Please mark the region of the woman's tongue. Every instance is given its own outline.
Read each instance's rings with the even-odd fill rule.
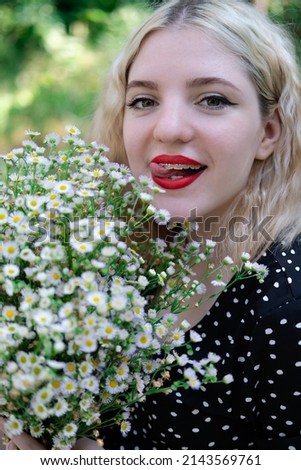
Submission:
[[[197,166],[195,170],[193,169],[178,169],[166,168],[165,166],[152,162],[154,163],[150,163],[150,168],[153,175],[158,177],[165,178],[178,177],[182,177],[187,176],[193,174],[200,169]]]

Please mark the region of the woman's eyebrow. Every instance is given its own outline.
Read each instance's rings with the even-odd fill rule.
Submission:
[[[204,86],[210,84],[220,84],[231,88],[236,91],[240,92],[239,88],[238,88],[231,82],[225,79],[218,77],[213,76],[211,77],[197,77],[186,82],[186,86],[189,88],[195,88]],[[127,91],[133,88],[145,88],[156,91],[159,89],[157,82],[146,80],[133,80],[128,83],[126,90]]]
[[[202,86],[210,84],[220,84],[231,88],[235,90],[236,91],[240,92],[239,88],[238,88],[231,82],[227,80],[220,77],[217,77],[214,76],[210,77],[198,77],[193,79],[186,82],[187,87],[190,88],[202,87]]]
[[[153,90],[158,90],[158,84],[154,83],[156,82],[145,80],[131,80],[133,81],[129,82],[126,89],[127,91],[131,89],[132,88],[147,88]]]

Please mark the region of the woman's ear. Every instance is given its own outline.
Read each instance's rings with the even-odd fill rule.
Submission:
[[[281,133],[281,121],[279,115],[278,110],[276,110],[267,118],[266,118],[264,122],[263,135],[261,142],[259,145],[256,157],[257,160],[264,160],[270,156],[274,150],[276,145],[279,140]]]

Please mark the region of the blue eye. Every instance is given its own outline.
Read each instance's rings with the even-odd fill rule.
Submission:
[[[127,104],[128,107],[134,109],[144,109],[152,107],[156,104],[154,100],[148,97],[139,97],[135,98]]]

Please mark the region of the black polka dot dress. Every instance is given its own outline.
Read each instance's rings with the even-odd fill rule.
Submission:
[[[269,267],[269,274],[262,285],[256,279],[247,279],[222,293],[210,311],[194,329],[200,333],[203,339],[201,343],[195,343],[194,359],[201,359],[212,351],[223,358],[217,365],[219,375],[232,374],[235,380],[230,384],[211,384],[203,386],[201,390],[185,390],[165,395],[161,394],[150,397],[137,407],[133,415],[131,433],[122,440],[121,449],[234,449],[301,449],[301,241],[296,241],[288,251],[274,246],[258,261]]]

